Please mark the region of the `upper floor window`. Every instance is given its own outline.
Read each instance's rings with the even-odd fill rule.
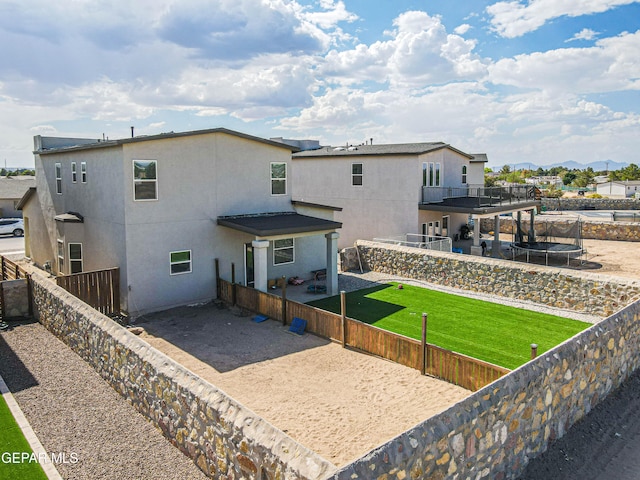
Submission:
[[[87,183],[87,167],[86,162],[81,162],[81,182],[83,183]]]
[[[287,174],[286,163],[276,163],[274,162],[270,164],[271,176],[271,195],[285,195],[287,192],[286,186]]]
[[[363,184],[363,164],[361,163],[353,163],[352,166],[352,185],[357,186],[362,186]]]
[[[61,163],[56,163],[55,166],[56,188],[56,193],[58,194],[62,194],[62,172]]]
[[[441,164],[439,163],[435,163],[435,182],[434,186],[438,187],[441,186]]]
[[[157,161],[153,160],[133,160],[134,200],[139,201],[157,200]]]
[[[462,184],[466,184],[467,182],[467,167],[465,164],[462,168]]]
[[[441,163],[428,162],[430,163],[425,162],[423,165],[423,169],[422,173],[423,179],[423,186],[435,187],[439,187],[441,184]]]
[[[72,182],[75,183],[77,182],[77,166],[76,162],[72,162],[71,165]]]

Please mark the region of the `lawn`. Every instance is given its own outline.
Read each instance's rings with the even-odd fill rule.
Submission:
[[[23,435],[21,429],[17,424],[2,395],[0,395],[0,457],[0,479],[5,479],[46,480],[47,477],[39,464],[35,462],[11,463],[11,455],[15,452],[23,452],[32,453],[31,447]]]
[[[530,359],[531,343],[537,343],[539,355],[592,325],[587,323],[552,315],[502,305],[403,284],[403,288],[399,290],[397,282],[352,292],[347,294],[347,316],[378,327],[416,339],[421,339],[422,323],[421,316],[423,312],[428,313],[427,342],[444,348],[511,369],[519,367]],[[335,296],[307,303],[313,306],[340,314],[340,296]]]

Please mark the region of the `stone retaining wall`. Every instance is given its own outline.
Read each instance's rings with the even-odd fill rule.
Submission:
[[[175,446],[192,459],[211,478],[265,480],[288,479],[321,479],[335,471],[335,466],[301,445],[248,409],[111,320],[88,306],[48,280],[34,273],[32,277],[34,314],[39,321],[98,371],[101,376],[142,414],[152,421]]]
[[[475,292],[491,292],[498,295],[581,312],[585,312],[605,317],[640,298],[640,282],[592,273],[576,273],[561,269],[507,261],[491,258],[423,250],[415,248],[381,244],[373,242],[358,240],[357,245],[363,265],[367,269]]]
[[[4,303],[5,319],[30,317],[29,305],[28,286],[26,279],[18,279],[16,280],[9,280],[0,282]]]
[[[585,220],[583,220],[581,225],[582,235],[583,239],[625,241],[640,242],[640,223]],[[572,219],[554,218],[550,216],[544,217],[536,217],[534,221],[536,235],[543,235],[547,228],[546,222],[570,224],[576,222],[575,218]],[[515,221],[509,217],[502,217],[500,220],[500,232],[513,234],[515,229]],[[482,218],[480,224],[481,232],[489,232],[494,230],[494,222],[492,218]],[[525,233],[529,231],[529,220],[523,220],[522,223]]]
[[[541,198],[541,205],[549,211],[582,210],[588,209],[605,210],[640,210],[640,199],[627,198],[625,199],[613,199],[605,198],[597,199],[581,197],[574,197],[570,198],[562,198],[558,199],[550,198]]]
[[[388,480],[425,478],[442,480],[447,479],[513,479],[522,474],[528,461],[544,452],[550,441],[560,437],[614,389],[623,383],[640,365],[640,304],[636,302],[463,400],[442,413],[431,418],[340,470],[330,478],[337,480]]]

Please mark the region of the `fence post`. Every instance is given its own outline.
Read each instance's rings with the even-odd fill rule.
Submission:
[[[427,347],[426,343],[427,333],[427,313],[422,313],[422,326],[421,349],[421,374],[425,376],[426,370],[426,362],[427,358],[426,351]]]
[[[537,356],[537,351],[538,345],[533,343],[531,345],[531,360],[535,359]]]
[[[281,304],[282,310],[282,323],[284,327],[286,325],[287,315],[287,304],[286,291],[287,285],[285,276],[282,276],[282,306]]]
[[[341,313],[342,319],[341,323],[342,337],[342,347],[345,348],[346,346],[346,293],[344,290],[340,292],[341,302]]]
[[[235,271],[235,265],[233,262],[231,265],[231,273],[232,293],[232,306],[236,306],[236,292]]]
[[[6,280],[5,271],[5,258],[3,255],[1,258],[1,280]]]
[[[219,264],[219,260],[217,257],[215,260],[214,258],[215,270],[216,291],[216,298],[220,299],[221,290],[220,279]]]

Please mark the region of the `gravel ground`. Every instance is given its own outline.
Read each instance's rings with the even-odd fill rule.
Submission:
[[[121,397],[84,361],[38,323],[12,323],[14,329],[0,333],[0,372],[39,439],[49,454],[66,454],[67,458],[77,455],[77,463],[57,464],[57,469],[65,479],[202,479],[206,478],[193,462],[167,441],[160,432]]]
[[[563,309],[556,308],[525,301],[479,292],[473,292],[452,288],[417,280],[412,280],[371,271],[363,273],[353,272],[342,272],[339,277],[339,290],[352,291],[373,286],[377,283],[382,283],[395,281],[410,285],[414,285],[434,290],[482,300],[495,303],[516,307],[525,310],[530,310],[582,321],[590,323],[597,323],[603,319],[597,316]]]

